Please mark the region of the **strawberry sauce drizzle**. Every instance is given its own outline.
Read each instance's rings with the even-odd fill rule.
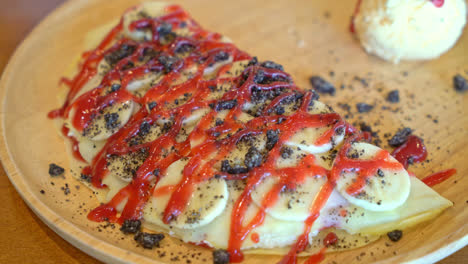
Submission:
[[[425,146],[421,138],[417,137],[418,136],[411,135],[404,144],[395,149],[391,154],[396,159],[403,165],[406,170],[409,164],[416,162],[417,163],[424,161],[427,157],[427,151]]]
[[[444,5],[445,0],[431,0],[431,1],[434,5],[435,7],[440,8]]]
[[[432,187],[446,180],[455,174],[456,174],[457,170],[452,168],[453,169],[450,169],[438,172],[426,177],[422,179],[423,182],[430,187]]]
[[[351,18],[351,21],[349,29],[351,33],[355,33],[355,25],[354,20],[355,18],[358,14],[359,13],[362,0],[358,0],[356,4],[355,9]]]
[[[129,219],[141,219],[143,207],[150,197],[159,193],[172,193],[163,215],[163,222],[169,224],[184,211],[195,185],[216,176],[229,180],[246,179],[246,185],[240,196],[234,203],[231,220],[228,248],[231,263],[243,261],[242,244],[249,234],[254,241],[258,239],[252,231],[263,223],[267,210],[277,202],[280,192],[286,188],[293,189],[308,177],[323,177],[327,179],[312,203],[303,231],[289,252],[279,263],[292,264],[297,262],[297,254],[307,248],[312,227],[330,196],[340,174],[352,168],[359,168],[356,186],[351,186],[350,193],[356,193],[363,187],[362,183],[376,172],[377,168],[399,169],[402,165],[388,160],[388,153],[381,151],[371,160],[359,161],[348,158],[347,154],[353,142],[367,140],[367,136],[348,124],[337,113],[315,114],[307,113],[315,94],[298,89],[285,71],[255,64],[248,66],[239,77],[221,77],[229,71],[229,65],[223,66],[211,80],[204,79],[204,70],[214,63],[216,55],[222,52],[229,54],[233,62],[253,59],[248,54],[237,49],[232,43],[222,43],[220,34],[204,31],[180,6],[172,5],[166,8],[167,15],[152,19],[144,18],[130,24],[130,30],[151,30],[152,40],[140,43],[121,36],[123,20],[108,34],[98,48],[83,55],[84,62],[78,74],[72,80],[62,79],[63,83],[71,88],[63,107],[48,114],[52,118],[67,118],[73,113],[71,124],[77,132],[83,132],[89,125],[95,115],[110,105],[132,101],[142,106],[136,113],[131,116],[128,122],[109,138],[103,148],[82,172],[91,176],[91,182],[95,188],[106,188],[102,181],[108,173],[108,156],[123,155],[144,150],[149,155],[137,170],[132,181],[122,189],[108,202],[91,211],[88,216],[89,220],[120,222]],[[278,169],[274,166],[281,155],[281,148],[299,129],[329,127],[314,143],[319,146],[328,143],[340,131],[344,131],[348,137],[337,155],[334,167],[329,171],[316,164],[314,155],[306,155],[297,166]],[[265,133],[269,130],[278,130],[279,138],[262,165],[242,174],[230,174],[215,170],[215,163],[227,156],[243,137]],[[154,72],[165,71],[165,66],[155,57],[141,64],[140,59],[148,48],[172,57],[183,44],[193,47],[189,55],[176,61],[170,70],[142,98],[131,93],[126,88],[131,82]],[[251,100],[254,89],[262,91],[272,91],[276,89],[288,89],[286,93],[278,96],[264,109],[262,115],[244,123],[238,120],[243,111],[243,105]],[[136,47],[131,54],[120,60],[105,75],[97,87],[76,97],[87,82],[97,74],[99,62],[107,55],[119,50],[124,45]],[[139,133],[143,122],[152,124],[162,117],[172,119],[172,126],[154,141],[133,145],[129,145],[129,140]],[[265,196],[257,213],[248,223],[244,223],[246,212],[252,202],[251,191],[266,177],[275,177],[278,181]],[[180,182],[163,190],[154,187],[169,165],[183,157],[189,158]],[[177,142],[176,137],[181,131],[184,122],[195,110],[212,107],[211,111],[201,119],[185,141]],[[178,36],[168,45],[162,44],[158,29],[162,23],[170,23],[173,29],[187,27],[191,37]],[[209,127],[216,114],[216,103],[234,100],[238,103],[229,111],[222,125]],[[284,101],[301,94],[299,110],[290,115],[276,115],[273,110]],[[213,86],[229,82],[233,86],[218,100],[208,99]],[[171,85],[186,70],[194,65],[198,66],[190,79],[181,84]],[[184,94],[191,94],[190,98],[180,106],[168,107],[166,102],[172,102]],[[273,82],[257,83],[254,78],[259,71]],[[115,91],[108,92],[110,86],[116,82],[121,83],[121,88]],[[219,140],[215,135],[230,133],[230,137]],[[126,200],[125,208],[120,213],[116,208]],[[192,148],[190,140],[196,140],[201,143]],[[78,145],[74,143],[75,158],[79,154]],[[154,102],[154,107],[150,109],[145,106]],[[129,69],[125,68],[129,63],[134,66]]]

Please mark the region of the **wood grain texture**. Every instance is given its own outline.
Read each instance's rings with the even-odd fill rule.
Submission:
[[[426,63],[407,63],[396,67],[365,55],[352,37],[347,35],[346,24],[353,4],[340,1],[327,1],[323,4],[316,1],[261,1],[257,2],[243,1],[232,2],[203,0],[182,2],[183,6],[205,27],[228,35],[242,48],[265,59],[270,58],[282,63],[300,85],[307,87],[307,76],[317,73],[326,76],[332,69],[336,75],[329,79],[339,87],[342,82],[355,88],[339,91],[335,98],[326,97],[322,99],[334,106],[346,99],[352,107],[366,92],[365,102],[373,102],[383,96],[374,89],[381,85],[384,92],[392,88],[398,88],[402,94],[403,113],[373,112],[364,116],[353,115],[350,120],[369,119],[373,122],[379,119],[384,120],[378,127],[382,132],[392,132],[402,124],[417,128],[416,133],[424,137],[431,153],[430,163],[414,168],[417,175],[424,175],[443,168],[455,167],[460,171],[451,181],[436,187],[437,191],[455,202],[455,206],[434,222],[409,231],[406,237],[417,241],[402,240],[394,249],[400,255],[405,251],[404,246],[414,246],[425,241],[441,246],[453,240],[457,233],[446,233],[444,237],[437,229],[447,230],[447,225],[460,226],[468,220],[463,212],[467,197],[463,193],[468,181],[462,177],[468,173],[468,165],[462,160],[466,156],[468,121],[466,117],[467,96],[452,92],[450,77],[456,72],[468,70],[466,49],[468,38],[466,33],[458,45],[441,59]],[[0,263],[100,263],[66,242],[45,225],[26,206],[9,182],[3,170],[0,171],[0,197],[3,202],[0,212],[4,219],[4,224],[0,226]],[[34,165],[35,170],[20,173],[38,176],[26,186],[17,183],[18,187],[31,191],[28,198],[35,199],[34,206],[45,211],[44,204],[58,212],[68,213],[67,219],[55,218],[55,225],[64,229],[70,221],[80,228],[67,230],[74,232],[91,229],[99,239],[112,243],[116,240],[105,231],[99,232],[96,226],[90,227],[79,222],[85,219],[70,214],[78,205],[74,203],[67,203],[59,188],[70,179],[54,179],[56,186],[51,186],[45,169],[50,161],[67,162],[60,152],[63,147],[58,136],[50,133],[41,133],[33,140],[21,142],[17,153],[34,152],[20,161],[22,165]],[[6,120],[6,129],[13,141],[22,138],[12,136],[28,130],[25,126],[39,126],[45,122],[43,114],[56,104],[52,95],[39,101],[41,90],[48,89],[52,94],[57,90],[56,83],[61,70],[67,66],[67,61],[80,52],[79,38],[75,36],[64,43],[36,42],[42,45],[52,45],[47,50],[53,54],[51,62],[38,61],[33,58],[30,66],[23,67],[32,74],[31,80],[22,82],[25,90],[37,94],[39,99],[25,99],[29,109],[20,106],[7,108],[6,115],[13,115],[14,119]],[[8,1],[0,11],[0,31],[2,38],[0,45],[0,72],[14,48],[32,26],[49,10],[60,1],[21,1]],[[65,25],[75,28],[83,28],[74,32],[78,36],[96,23],[119,15],[132,1],[119,0],[97,12],[89,12],[87,19],[68,10],[70,19]],[[463,263],[468,261],[468,249],[466,248],[439,263]],[[368,89],[352,81],[354,75],[365,76],[369,71],[374,73]],[[67,29],[55,24],[44,33],[53,34]],[[80,199],[90,199],[84,190],[72,189],[72,195],[77,194]],[[329,260],[342,260],[353,257],[357,254],[344,253],[344,257],[332,256]],[[4,162],[14,178],[20,174],[11,172],[12,162]],[[128,238],[121,246],[131,249],[132,245]],[[38,192],[42,189],[46,189],[46,196],[42,198]],[[458,230],[458,236],[467,232],[465,227]],[[8,75],[16,75],[20,79],[19,73],[10,71]],[[10,97],[14,101],[25,93]],[[38,80],[39,73],[49,77]],[[404,78],[400,74],[407,71],[409,76]],[[34,67],[45,67],[42,73]],[[372,262],[371,258],[358,263]],[[413,92],[416,96],[415,100],[410,99]],[[438,119],[438,124],[434,124],[433,119]],[[47,140],[58,142],[48,144]],[[425,118],[431,113],[432,119]],[[107,245],[92,244],[98,247]]]

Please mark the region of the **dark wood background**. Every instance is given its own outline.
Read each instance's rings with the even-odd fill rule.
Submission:
[[[101,263],[71,245],[56,234],[50,229],[28,208],[9,181],[2,167],[0,169],[0,263]],[[53,9],[64,0],[0,0],[0,73],[2,72],[15,48],[36,24]],[[468,247],[439,262],[443,264],[468,263]]]

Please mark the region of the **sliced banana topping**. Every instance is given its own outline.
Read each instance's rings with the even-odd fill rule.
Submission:
[[[220,78],[225,78],[236,77],[240,75],[244,71],[247,66],[249,62],[249,60],[239,60],[241,61],[236,61],[232,63],[230,67],[227,71],[222,73],[220,76]]]
[[[211,91],[210,92],[207,96],[206,100],[216,100],[221,99],[223,95],[233,87],[233,83],[232,82],[224,81],[225,82],[220,82],[215,86],[210,87]]]
[[[209,108],[201,108],[192,112],[192,114],[183,121],[181,130],[177,136],[176,139],[177,142],[181,142],[185,141],[196,126],[198,123],[210,110]]]
[[[74,100],[78,98],[82,95],[90,91],[99,86],[102,80],[102,76],[99,74],[95,74],[92,78],[87,81],[75,96],[73,99]]]
[[[223,66],[231,63],[233,60],[232,56],[230,56],[226,53],[220,52],[224,54],[225,58],[221,58],[218,62],[217,60],[213,65],[209,65],[206,69],[205,67],[203,74],[205,79],[211,79],[215,77],[219,69]],[[218,57],[218,55],[215,56]]]
[[[208,180],[194,185],[194,190],[189,201],[184,210],[176,219],[170,222],[170,226],[185,229],[191,229],[203,226],[209,223],[223,212],[226,207],[229,195],[225,180],[221,179],[212,178]],[[183,170],[189,159],[184,158],[175,162],[168,167],[166,172],[157,184],[154,190],[153,197],[151,200],[152,206],[152,210],[151,214],[155,217],[160,225],[165,225],[162,221],[162,217],[165,209],[174,190],[179,183],[183,178]]]
[[[299,221],[301,222],[307,219],[310,214],[310,208],[321,188],[327,181],[326,176],[322,175],[318,176],[312,175],[305,178],[303,182],[297,184],[297,188],[290,190],[284,187],[279,194],[279,197],[275,195],[276,201],[264,210],[273,217],[280,220],[291,221]],[[270,176],[264,178],[256,187],[252,194],[252,198],[257,206],[261,207],[265,204],[271,203],[272,202],[267,200],[272,198],[267,195],[273,190],[278,187],[278,184],[281,184],[279,178]]]
[[[143,78],[135,80],[129,83],[126,88],[128,90],[134,94],[141,97],[152,87],[158,83],[161,79],[162,75],[159,73],[152,73],[148,74]]]
[[[340,226],[351,234],[359,233],[368,234],[383,234],[392,230],[408,228],[425,220],[432,218],[445,209],[453,205],[453,203],[439,195],[439,194],[415,177],[409,177],[411,189],[410,193],[406,202],[401,206],[389,211],[381,212],[367,210],[361,207],[351,206],[346,209],[341,215],[342,218]]]
[[[411,186],[410,182],[410,178],[406,170],[401,165],[401,169],[395,170],[391,170],[383,168],[379,168],[376,173],[367,179],[363,188],[358,194],[349,194],[347,190],[352,184],[356,182],[358,175],[356,172],[342,172],[336,183],[336,187],[340,193],[344,197],[353,204],[371,211],[387,211],[392,210],[402,205],[407,199],[409,195]],[[373,159],[376,155],[382,151],[386,151],[367,143],[358,142],[360,143],[353,143],[347,155],[352,157],[357,160],[368,160]],[[387,161],[395,163],[399,163],[395,159],[388,154]],[[358,171],[361,169],[357,167],[353,170]]]
[[[80,137],[78,147],[80,153],[84,160],[90,163],[93,159],[99,152],[105,144],[106,143],[103,139],[103,141],[93,141],[83,137]]]
[[[146,18],[152,17],[156,17],[164,15],[166,11],[164,10],[168,3],[153,1],[149,1],[137,6],[133,9],[126,12],[123,16],[123,32],[125,36],[132,39],[137,41],[150,40],[152,36],[151,30],[130,30],[130,24],[134,21]]]
[[[308,152],[312,154],[317,154],[324,153],[328,151],[343,141],[344,137],[344,129],[342,130],[338,129],[330,139],[326,143],[322,144],[318,144],[317,140],[331,129],[333,129],[332,125],[325,127],[314,128],[310,127],[306,128],[300,130],[291,137],[286,143],[287,146],[295,147]]]
[[[140,124],[138,132],[132,138],[128,140],[128,145],[131,146],[139,145],[150,142],[154,141],[166,132],[167,128],[168,127],[160,126],[156,121],[151,124],[146,121],[145,121]]]
[[[245,182],[238,180],[227,181],[228,190],[230,195],[226,207],[221,214],[208,224],[192,229],[182,229],[175,227],[167,228],[167,231],[182,239],[186,242],[198,243],[203,242],[216,248],[227,248],[230,234],[229,230],[231,225],[233,205],[244,190],[245,186]],[[263,224],[253,229],[244,241],[242,245],[242,249],[253,248],[273,248],[286,246],[292,244],[303,231],[303,223],[279,220],[266,214]],[[244,227],[256,216],[260,209],[255,203],[251,203],[246,212],[243,223]],[[155,220],[154,207],[146,206],[144,210],[144,218],[152,224],[160,225],[160,219]],[[254,242],[252,238],[253,233],[259,236],[259,240]]]
[[[198,68],[196,64],[195,64],[190,67],[187,68],[182,71],[180,76],[175,81],[171,83],[171,86],[175,86],[186,82],[194,77],[198,70]]]
[[[107,166],[109,173],[113,175],[126,182],[130,182],[134,177],[138,169],[143,163],[149,155],[148,151],[145,149],[140,149],[140,150],[126,154],[122,155],[111,155],[107,159]]]
[[[331,124],[330,126],[314,128],[312,127],[308,127],[300,130],[291,137],[286,143],[288,146],[295,147],[313,154],[324,153],[328,151],[338,145],[343,141],[345,134],[344,129],[337,129],[327,142],[317,142],[321,137],[332,129],[334,128]],[[314,114],[324,114],[333,112],[328,106],[318,101],[312,101],[311,107],[310,105],[307,113]]]
[[[217,112],[215,116],[210,120],[210,124],[207,129],[204,130],[205,132],[218,126],[222,126],[223,125],[225,121],[224,121],[229,112],[229,110],[223,110],[218,112]],[[191,137],[190,140],[191,148],[193,148],[204,142],[205,138],[204,134],[201,138],[199,137]],[[252,119],[253,117],[245,113],[241,113],[237,118],[237,121],[241,123],[245,123]],[[219,132],[219,137],[218,135],[217,139],[221,139],[226,137],[227,136]],[[196,126],[198,122],[198,119],[196,124],[192,124],[192,126]]]
[[[114,174],[111,173],[105,176],[102,182],[102,183],[106,185],[108,189],[108,191],[103,202],[108,202],[122,189],[130,183],[127,181],[125,181],[118,177]],[[121,202],[123,204],[118,206],[121,207],[119,211],[122,209],[126,202],[126,200]]]
[[[80,134],[72,124],[72,120],[75,114],[75,107],[70,112],[69,119],[66,121],[70,130],[73,135],[80,135],[90,140],[95,141],[101,141],[107,139],[111,136],[127,123],[133,113],[135,108],[135,103],[130,100],[123,103],[114,103],[113,105],[106,107],[95,116],[88,125]]]

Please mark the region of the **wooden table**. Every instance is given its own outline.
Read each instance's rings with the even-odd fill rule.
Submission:
[[[3,169],[0,167],[0,200],[2,204],[0,208],[1,221],[0,228],[0,263],[101,263],[71,245],[56,234],[50,229],[28,208],[9,181]],[[19,0],[13,1],[1,0],[0,17],[0,73],[1,73],[14,49],[33,27],[37,23],[49,12],[64,0]],[[439,262],[443,264],[464,263],[468,262],[468,247]]]

